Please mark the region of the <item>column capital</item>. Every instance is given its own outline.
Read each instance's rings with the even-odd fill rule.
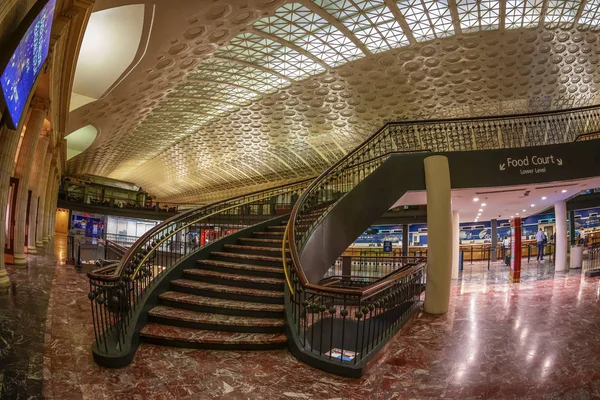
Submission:
[[[50,100],[38,96],[34,96],[31,101],[30,105],[32,109],[36,109],[41,111],[45,113],[47,113],[50,106]]]

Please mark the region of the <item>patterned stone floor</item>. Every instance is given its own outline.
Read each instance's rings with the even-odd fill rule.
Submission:
[[[420,313],[399,333],[361,379],[355,380],[336,377],[301,364],[285,350],[257,352],[205,351],[141,345],[131,366],[117,370],[103,369],[94,364],[89,348],[93,335],[88,308],[86,276],[64,263],[63,238],[57,237],[54,254],[42,257],[27,271],[9,270],[15,283],[11,297],[0,297],[3,341],[8,343],[9,353],[3,350],[0,368],[3,374],[2,399],[46,397],[52,399],[367,399],[421,399],[446,398],[471,399],[600,399],[600,278],[585,279],[578,271],[556,275],[549,264],[532,264],[524,268],[523,282],[517,284],[507,283],[508,270],[499,264],[466,266],[460,279],[453,284],[450,312],[443,316],[436,317]],[[40,288],[50,280],[52,288],[47,309],[48,293]],[[6,336],[5,323],[14,327],[7,331],[21,333]],[[39,372],[40,352],[43,352],[43,372]],[[19,339],[24,333],[30,334],[26,343]],[[45,328],[44,342],[39,341]]]

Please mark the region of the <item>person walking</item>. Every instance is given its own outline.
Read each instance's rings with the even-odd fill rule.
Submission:
[[[537,252],[537,261],[543,261],[543,256],[544,246],[546,238],[546,236],[542,230],[542,228],[541,227],[537,233],[536,232]]]

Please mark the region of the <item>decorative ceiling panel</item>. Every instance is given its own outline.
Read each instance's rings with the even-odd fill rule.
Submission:
[[[180,36],[168,40],[163,51],[151,55],[157,64],[113,90],[114,95],[71,114],[75,123],[99,127],[99,139],[85,152],[69,161],[70,173],[90,173],[133,181],[162,200],[208,201],[315,175],[357,146],[386,120],[459,117],[518,113],[567,108],[596,103],[600,74],[596,72],[600,59],[600,40],[597,34],[599,0],[585,2],[540,0],[489,1],[461,0],[301,0],[291,3],[215,3],[198,15],[183,17]],[[416,147],[415,137],[406,136],[397,149]]]

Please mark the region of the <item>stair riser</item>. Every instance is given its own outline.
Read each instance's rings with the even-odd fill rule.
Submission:
[[[205,323],[200,323],[189,321],[185,321],[161,317],[149,316],[150,322],[158,323],[163,325],[167,325],[206,330],[252,333],[280,333],[284,332],[285,328],[284,326],[271,327],[255,326],[244,326],[224,325]]]
[[[267,228],[267,232],[280,232],[282,235],[285,232],[286,226],[283,226],[279,227],[271,227]]]
[[[281,251],[281,247],[278,248],[273,248],[277,250],[277,251],[254,250],[250,249],[227,248],[223,249],[226,251],[232,253],[241,254],[245,254],[258,255],[272,257],[280,257],[282,253]],[[285,252],[288,254],[288,259],[289,257],[289,252]]]
[[[288,343],[248,344],[231,344],[223,343],[225,344],[203,343],[193,343],[177,340],[161,339],[145,337],[142,335],[141,337],[144,342],[152,344],[184,348],[215,350],[247,350],[251,351],[256,350],[270,350],[286,348]]]
[[[261,277],[270,278],[275,278],[284,279],[285,277],[283,270],[279,273],[280,272],[268,272],[248,270],[244,269],[231,268],[198,263],[198,268],[211,271],[241,275]]]
[[[193,274],[184,274],[185,278],[187,279],[210,283],[221,285],[225,285],[229,286],[265,290],[284,291],[284,284],[273,284],[252,282],[242,281],[210,276],[200,276]]]
[[[241,240],[242,239],[238,240],[238,244],[243,245],[252,246],[256,246],[274,248],[281,250],[282,244],[280,243],[261,242],[259,241],[249,241]]]
[[[268,232],[256,232],[253,234],[253,238],[272,239],[283,240],[283,238],[284,232],[270,232],[266,231]]]
[[[250,317],[265,318],[283,318],[284,312],[257,311],[253,310],[243,310],[228,308],[223,308],[183,303],[162,299],[159,301],[162,305],[199,312],[220,314],[225,315]]]
[[[282,261],[268,261],[264,260],[246,259],[242,258],[232,257],[217,255],[211,255],[211,259],[219,261],[229,262],[236,263],[243,263],[255,265],[274,267],[283,268]],[[270,256],[273,257],[273,255]]]
[[[253,302],[273,304],[284,304],[284,298],[280,297],[249,296],[244,294],[230,293],[219,292],[210,290],[193,288],[175,285],[171,285],[171,290],[180,292],[185,293],[198,295],[208,297],[213,297],[232,300]]]

